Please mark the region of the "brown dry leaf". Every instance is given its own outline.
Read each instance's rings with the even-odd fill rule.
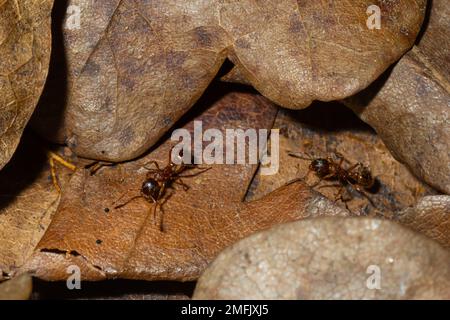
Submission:
[[[413,207],[405,209],[394,216],[394,220],[398,221],[403,224],[422,233],[435,240],[445,247],[450,249],[450,196],[440,195],[442,196],[431,196],[425,197],[419,201],[417,205]]]
[[[326,157],[336,152],[343,154],[348,161],[343,163],[343,167],[348,168],[355,163],[360,162],[369,167],[373,175],[377,179],[375,186],[366,194],[372,201],[374,205],[365,197],[349,186],[343,197],[351,199],[347,204],[351,212],[356,215],[382,216],[388,218],[392,218],[394,214],[408,207],[415,205],[423,196],[434,194],[436,192],[413,176],[406,167],[394,159],[381,140],[370,127],[365,124],[343,105],[326,103],[318,103],[305,110],[296,111],[288,110],[280,110],[273,128],[280,128],[280,170],[276,175],[266,176],[258,175],[252,184],[247,200],[257,199],[278,188],[295,177],[302,178],[307,178],[305,182],[312,186],[319,180],[312,171],[307,177],[310,161],[296,158],[289,156],[290,151],[298,152],[304,155],[310,154],[316,157]],[[337,181],[324,180],[315,189],[333,201],[340,187]],[[344,204],[340,200],[337,204],[344,208]]]
[[[224,250],[205,272],[198,282],[193,299],[397,299],[450,299],[450,253],[435,242],[397,224],[392,222],[368,218],[316,218],[290,223],[253,235]],[[381,281],[377,290],[377,275]]]
[[[56,211],[60,197],[52,182],[50,169],[42,141],[37,140],[28,134],[24,134],[23,140],[14,156],[12,161],[0,172],[0,244],[0,281],[2,276],[11,276],[29,258],[51,221],[52,216]],[[68,179],[71,172],[58,167],[59,183],[63,186]]]
[[[328,215],[348,215],[347,211],[334,207],[330,202],[319,196],[300,182],[283,187],[260,200],[248,203],[243,202],[248,186],[256,170],[256,165],[213,165],[210,170],[195,177],[183,179],[191,188],[186,192],[176,187],[172,196],[164,205],[164,232],[159,231],[159,221],[154,221],[151,211],[152,206],[141,199],[119,209],[113,209],[119,198],[125,194],[124,200],[137,195],[146,173],[142,165],[156,159],[162,166],[167,164],[171,142],[167,141],[142,159],[112,167],[104,167],[94,177],[85,171],[78,171],[73,177],[61,201],[58,211],[46,233],[40,242],[34,255],[23,270],[28,270],[39,278],[50,280],[61,280],[67,277],[66,268],[74,263],[81,268],[81,275],[84,280],[100,280],[108,278],[124,278],[154,280],[187,280],[196,279],[208,264],[223,248],[256,231],[281,223],[309,216]],[[225,133],[225,128],[272,128],[277,109],[264,98],[256,94],[231,92],[226,94],[212,105],[205,99],[200,108],[209,107],[197,120],[203,121],[203,130],[215,128]],[[212,97],[218,97],[218,92],[212,92]],[[192,129],[192,121],[186,127]]]
[[[60,64],[67,67],[67,74],[53,75],[55,84],[59,83],[63,89],[46,93],[45,106],[36,117],[37,126],[47,135],[67,143],[79,156],[115,162],[132,159],[142,154],[160,138],[198,99],[212,80],[227,57],[236,64],[255,88],[278,104],[301,109],[316,99],[326,101],[345,98],[365,88],[408,49],[412,46],[423,20],[426,1],[397,0],[388,2],[380,0],[334,1],[327,4],[313,0],[256,1],[251,0],[167,1],[113,1],[69,0],[66,4],[77,9],[67,14],[66,25],[59,47],[66,48],[67,54]],[[369,30],[366,24],[368,19],[367,8],[375,4],[381,8],[383,27],[379,30]],[[76,27],[76,13],[81,12],[80,26]],[[61,14],[65,14],[64,4],[60,2]],[[68,99],[61,99],[61,93],[66,91]],[[61,130],[55,135],[53,131],[57,126]]]
[[[395,157],[410,168],[413,173],[440,191],[450,194],[450,58],[450,41],[448,34],[450,27],[450,7],[447,0],[433,0],[432,4],[429,23],[421,40],[388,74],[366,90],[346,102],[360,117],[374,128]]]
[[[21,1],[9,0],[0,1],[0,130],[0,170],[10,160],[18,145],[24,129],[32,114],[43,89],[47,74],[49,65],[51,46],[51,11],[54,0],[43,0],[37,1],[25,0]]]
[[[7,281],[0,284],[0,300],[28,300],[32,292],[32,279],[30,275],[26,274],[23,274],[19,276]]]

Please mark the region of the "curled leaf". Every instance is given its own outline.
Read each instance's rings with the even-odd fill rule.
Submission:
[[[36,106],[44,86],[48,70],[51,47],[51,35],[50,18],[53,0],[34,1],[28,0],[21,1],[7,0],[0,3],[0,133],[0,170],[10,160],[18,145],[24,129],[30,118]]]
[[[98,280],[110,278],[123,278],[153,280],[195,280],[208,264],[223,248],[252,233],[285,222],[318,215],[348,215],[346,211],[332,206],[329,201],[312,192],[307,186],[299,182],[281,188],[261,199],[251,202],[242,202],[258,165],[212,165],[211,169],[195,177],[182,179],[190,188],[186,191],[177,187],[169,192],[173,194],[164,205],[164,212],[157,210],[157,221],[152,216],[153,206],[142,199],[135,201],[120,209],[113,209],[119,199],[128,199],[138,194],[147,171],[143,167],[145,163],[155,160],[162,166],[167,165],[169,150],[173,144],[169,139],[143,158],[113,167],[104,167],[93,176],[82,170],[76,172],[63,195],[59,208],[52,222],[23,271],[28,270],[38,277],[49,280],[61,280],[67,277],[67,268],[74,264],[80,266],[82,278],[86,280]],[[229,92],[213,104],[205,103],[209,100],[202,100],[202,108],[208,108],[194,120],[202,121],[204,130],[214,128],[226,135],[226,128],[249,129],[268,129],[272,127],[278,109],[261,96],[255,94]],[[163,217],[164,233],[159,230],[159,218]],[[194,122],[189,122],[185,128],[192,130]]]
[[[224,250],[199,279],[193,299],[385,299],[450,299],[450,253],[435,242],[397,224],[392,222],[366,218],[316,218],[285,224],[253,235]]]
[[[450,194],[450,139],[450,71],[449,59],[450,41],[448,37],[450,9],[446,0],[434,0],[432,4],[429,23],[419,43],[407,54],[401,60],[388,74],[366,90],[352,98],[345,101],[360,117],[374,128],[395,157],[410,168],[413,173],[438,190]]]
[[[60,196],[52,182],[50,166],[42,142],[28,134],[25,134],[20,145],[11,162],[0,173],[0,244],[0,278],[2,273],[11,276],[20,268],[31,255],[50,223],[59,203]],[[67,172],[62,168],[57,168],[59,182],[63,185],[68,179],[71,172]]]
[[[65,27],[61,45],[66,48],[67,75],[55,76],[67,89],[67,101],[62,101],[50,93],[46,94],[45,105],[51,106],[36,115],[36,126],[49,135],[48,128],[60,127],[56,140],[66,142],[79,156],[115,162],[136,158],[147,150],[195,103],[215,76],[226,58],[232,59],[256,89],[275,102],[287,107],[304,108],[316,99],[325,101],[345,98],[365,88],[412,45],[420,28],[425,12],[425,0],[413,1],[399,0],[388,2],[363,0],[353,1],[351,5],[342,1],[334,1],[325,6],[315,0],[251,1],[218,0],[181,2],[177,1],[117,1],[101,2],[86,0],[70,0],[67,5],[78,10],[67,12],[66,19],[72,21],[77,13],[82,14],[80,26]],[[370,30],[367,26],[367,9],[375,3],[381,10],[382,29]]]
[[[450,249],[450,196],[440,195],[442,196],[428,196],[420,200],[416,206],[405,209],[394,216],[394,220],[398,221],[403,224],[424,234],[435,240],[445,247]]]

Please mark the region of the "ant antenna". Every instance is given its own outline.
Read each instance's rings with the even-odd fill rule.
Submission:
[[[293,157],[299,158],[305,160],[307,160],[311,161],[315,158],[308,153],[302,153],[298,152],[288,151],[288,154]]]

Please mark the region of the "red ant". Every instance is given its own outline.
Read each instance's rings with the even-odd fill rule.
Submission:
[[[133,197],[124,203],[113,208],[118,209],[125,206],[136,199],[143,198],[148,202],[154,204],[153,209],[153,216],[156,224],[156,210],[158,205],[160,206],[161,210],[164,203],[169,199],[172,194],[165,197],[167,189],[173,186],[174,183],[182,186],[184,191],[188,190],[190,187],[183,182],[182,178],[193,177],[198,175],[212,168],[201,168],[194,164],[183,164],[185,163],[175,164],[171,158],[173,147],[169,150],[169,162],[164,168],[160,168],[159,164],[155,161],[151,161],[143,165],[143,167],[148,170],[146,177],[141,187],[140,195]],[[198,169],[202,171],[189,175],[181,175],[181,173],[189,169]],[[163,224],[163,220],[161,215],[160,226],[160,230],[164,232]],[[152,164],[157,168],[148,168]],[[182,152],[178,156],[183,157]]]
[[[314,172],[319,179],[320,180],[310,187],[314,188],[323,180],[338,180],[340,184],[340,187],[335,197],[335,201],[340,200],[344,203],[348,210],[347,201],[352,199],[346,199],[342,196],[345,186],[350,185],[358,192],[366,197],[374,207],[374,204],[365,191],[370,189],[375,185],[375,180],[371,173],[370,169],[359,162],[346,169],[342,166],[344,161],[349,162],[341,153],[334,153],[334,156],[340,161],[336,163],[332,157],[322,158],[315,158],[306,153],[306,157],[299,153],[289,152],[289,155],[295,157],[311,161],[308,172],[304,179],[305,181],[310,172]],[[325,185],[324,187],[337,186],[335,185]]]

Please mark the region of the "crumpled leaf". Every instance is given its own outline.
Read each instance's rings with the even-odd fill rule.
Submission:
[[[394,217],[395,220],[405,225],[422,233],[435,240],[445,247],[450,249],[450,196],[440,195],[442,196],[431,196],[425,197],[418,202],[416,206],[408,208],[398,213]]]
[[[52,216],[56,211],[60,198],[58,193],[52,182],[50,168],[42,142],[34,138],[29,134],[24,134],[22,142],[10,163],[0,173],[0,244],[0,281],[3,275],[12,275],[29,258],[51,221]],[[57,171],[60,184],[62,188],[72,172],[59,166]]]
[[[450,27],[450,8],[447,0],[433,0],[429,23],[419,44],[403,57],[397,65],[384,77],[366,90],[354,97],[345,101],[360,117],[374,128],[395,157],[410,168],[413,173],[438,190],[450,194],[450,120],[450,61],[449,57],[450,41],[448,34]]]
[[[22,274],[22,275],[2,283],[0,283],[0,300],[26,300],[30,297],[32,290],[32,279],[30,275],[26,274]]]
[[[124,199],[137,195],[146,173],[143,165],[154,159],[166,166],[171,143],[167,141],[143,158],[113,167],[104,167],[93,176],[86,171],[80,170],[75,173],[66,189],[55,217],[39,244],[35,253],[22,270],[46,280],[61,280],[67,278],[66,267],[75,264],[80,267],[82,280],[100,280],[108,278],[124,278],[154,280],[189,280],[196,279],[212,259],[225,247],[253,232],[267,228],[273,225],[310,216],[327,215],[349,215],[347,211],[334,207],[331,202],[313,192],[305,185],[299,182],[288,185],[257,201],[246,203],[242,202],[257,165],[213,165],[211,170],[183,181],[191,187],[187,192],[178,187],[164,206],[164,232],[159,231],[159,223],[154,221],[151,212],[152,206],[143,200],[135,201],[120,209],[113,209],[119,199],[125,194]],[[271,128],[278,109],[262,97],[255,94],[230,92],[211,105],[206,98],[200,106],[209,108],[195,120],[203,120],[203,130],[215,128],[225,132],[225,128],[258,129]],[[219,97],[218,92],[212,92],[213,97]],[[192,121],[185,127],[192,129]]]
[[[333,1],[326,6],[314,0],[253,1],[247,0],[145,1],[111,1],[71,0],[66,4],[79,9],[82,15],[80,27],[65,28],[61,45],[66,48],[67,77],[61,76],[58,81],[67,91],[67,101],[61,101],[59,89],[47,94],[45,101],[46,109],[37,114],[37,126],[49,136],[48,128],[60,128],[56,138],[60,142],[66,142],[76,154],[84,157],[115,162],[131,159],[141,155],[151,146],[191,107],[204,91],[227,57],[233,61],[260,92],[280,105],[296,108],[304,108],[316,99],[326,101],[345,98],[365,88],[408,49],[412,46],[423,20],[426,0],[412,1],[407,0],[385,1],[360,0],[351,2]],[[366,24],[368,7],[374,4],[381,8],[383,27],[379,30],[369,30]]]
[[[319,182],[317,176],[311,171],[308,176],[310,161],[289,156],[289,152],[297,152],[305,156],[309,154],[314,157],[327,157],[336,152],[340,153],[348,160],[341,165],[345,168],[350,168],[352,164],[360,162],[369,167],[376,180],[375,186],[366,192],[367,198],[349,186],[343,194],[344,198],[348,199],[347,206],[354,215],[366,215],[392,218],[395,214],[408,207],[413,206],[424,196],[437,193],[412,175],[406,167],[394,159],[382,141],[370,127],[363,122],[344,106],[336,103],[317,103],[307,109],[298,111],[286,110],[280,110],[273,128],[280,128],[280,169],[277,174],[268,176],[257,175],[253,182],[246,200],[257,199],[285,184],[295,177],[302,179],[306,178],[306,183],[312,186]],[[332,201],[340,189],[339,181],[325,180],[314,188]],[[338,200],[337,205],[345,208],[345,204]]]
[[[193,299],[397,299],[450,299],[450,253],[435,242],[397,224],[392,222],[368,218],[316,218],[286,224],[253,235],[224,250],[205,272],[198,282]],[[376,279],[380,275],[379,290]]]
[[[50,14],[54,0],[33,1],[29,0],[18,1],[12,0],[5,0],[0,2],[0,129],[0,170],[10,160],[19,143],[22,133],[32,114],[43,89],[48,70],[51,47],[51,19]]]

